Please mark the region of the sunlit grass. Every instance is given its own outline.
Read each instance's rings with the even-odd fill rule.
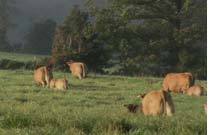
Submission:
[[[33,83],[33,71],[26,71],[18,70],[14,71],[6,70],[0,70],[0,134],[14,134],[49,135],[53,134],[58,135],[64,134],[69,135],[87,134],[104,135],[119,135],[123,134],[138,135],[163,135],[167,134],[176,135],[199,135],[207,133],[207,125],[206,115],[202,106],[207,100],[207,96],[199,97],[190,97],[185,95],[177,94],[172,94],[176,109],[176,114],[172,117],[148,117],[141,114],[129,114],[122,104],[135,103],[139,104],[140,100],[136,96],[141,93],[152,90],[160,89],[162,82],[162,78],[148,78],[109,76],[95,76],[91,75],[82,81],[72,77],[70,73],[54,73],[54,78],[61,78],[66,76],[70,84],[70,88],[66,93],[60,92],[54,92],[49,89],[38,87]],[[198,82],[206,86],[206,82],[202,81]]]

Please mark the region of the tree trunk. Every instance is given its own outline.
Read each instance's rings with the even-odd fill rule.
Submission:
[[[78,48],[78,53],[81,53],[82,43],[81,39],[79,39]]]
[[[69,44],[68,48],[70,49],[72,44],[72,38],[73,37],[69,36]]]

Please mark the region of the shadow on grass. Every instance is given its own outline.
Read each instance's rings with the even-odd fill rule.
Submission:
[[[161,80],[155,79],[147,79],[145,80],[149,83],[147,84],[153,84],[161,82]]]
[[[118,128],[119,126],[119,128],[123,133],[127,133],[131,131],[132,130],[136,129],[136,127],[129,122],[124,119],[121,120],[115,123],[117,124],[115,124]]]
[[[72,90],[87,91],[97,91],[102,90],[108,88],[103,86],[99,86],[89,85],[91,86],[85,85],[75,85],[69,84],[69,88],[67,89]]]
[[[28,102],[28,101],[27,97],[18,97],[16,98],[15,99],[15,100],[21,102],[19,103],[24,103]]]

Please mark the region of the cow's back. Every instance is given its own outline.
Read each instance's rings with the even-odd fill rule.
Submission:
[[[178,92],[183,92],[189,88],[192,84],[192,73],[191,75],[188,73],[169,73],[169,75],[168,73],[164,79],[163,84],[163,89],[166,91],[171,90],[169,91]]]
[[[46,73],[45,72],[46,68],[45,70],[46,67],[41,67],[37,69],[34,71],[34,79],[36,83],[41,83],[39,82],[45,81],[45,77],[44,77]]]
[[[56,83],[55,84],[55,88],[59,90],[66,90],[67,88],[68,83],[67,80],[63,79],[57,79]]]
[[[80,63],[73,63],[70,65],[70,69],[71,71],[74,75],[78,74],[82,74],[82,64]]]
[[[160,115],[164,113],[165,104],[164,103],[164,98],[161,92],[159,91],[153,91],[149,93],[143,98],[142,103],[142,110],[145,116],[146,115]]]
[[[169,91],[179,92],[175,90],[179,89],[178,88],[178,76],[174,73],[169,73],[169,75],[168,73],[164,79],[163,84],[163,89],[166,91],[171,90]]]
[[[34,71],[34,79],[37,84],[46,85],[48,85],[49,87],[50,80],[54,78],[53,77],[52,71],[48,71],[47,67],[45,66],[38,68],[35,70]]]

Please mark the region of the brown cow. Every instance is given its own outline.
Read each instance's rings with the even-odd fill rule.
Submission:
[[[52,79],[50,82],[50,88],[56,90],[60,90],[64,91],[68,89],[68,82],[66,78],[62,79]]]
[[[195,85],[186,90],[186,94],[190,96],[202,96],[204,93],[204,88],[202,86],[198,85]]]
[[[52,70],[52,66],[50,65],[46,66],[43,66],[36,69],[35,68],[34,75],[34,79],[36,83],[36,84],[40,85],[44,87],[47,86],[48,88],[50,80],[53,78]]]
[[[192,74],[187,72],[185,73],[171,73],[167,74],[163,81],[163,90],[168,91],[172,91],[177,93],[181,92],[181,93],[185,92],[188,88],[194,85],[194,78]]]
[[[76,62],[70,61],[71,62],[67,62],[67,64],[70,68],[72,75],[78,77],[80,80],[86,77],[87,72],[86,71],[87,68],[85,64],[80,62]]]
[[[162,90],[158,91],[151,91],[150,93],[141,95],[140,97],[142,98],[142,111],[144,114],[145,115],[153,115],[153,116],[157,115],[161,115],[163,114],[168,116],[172,116],[174,114],[175,110],[175,108],[172,99],[171,95],[167,92]]]

